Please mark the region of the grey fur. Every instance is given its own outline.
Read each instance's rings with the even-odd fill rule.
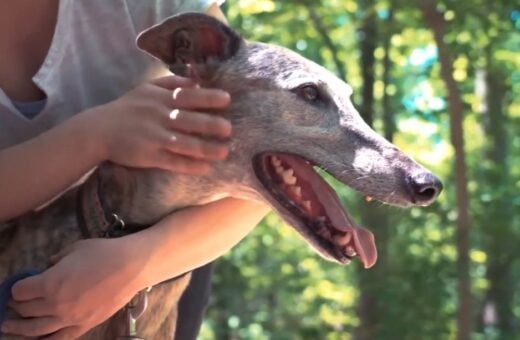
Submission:
[[[174,211],[190,206],[205,204],[226,197],[237,197],[267,202],[313,246],[320,252],[320,248],[295,218],[274,200],[257,178],[252,165],[252,156],[267,151],[287,152],[300,155],[317,163],[338,179],[358,191],[386,203],[405,207],[413,204],[405,184],[407,177],[427,173],[427,171],[373,131],[361,118],[350,101],[351,87],[325,69],[287,49],[271,45],[244,41],[232,31],[223,30],[227,43],[237,44],[218,58],[204,58],[197,64],[203,86],[224,89],[232,95],[232,105],[222,114],[232,121],[234,127],[229,160],[217,164],[209,176],[195,177],[153,169],[146,170],[126,168],[113,164],[103,164],[96,171],[102,182],[103,194],[112,208],[129,223],[152,224]],[[28,267],[47,268],[49,257],[67,245],[81,238],[76,222],[76,189],[73,189],[42,211],[30,213],[8,223],[0,224],[0,278]],[[139,322],[140,334],[148,339],[171,339],[176,319],[175,306],[189,279],[188,274],[180,279],[155,287],[150,294],[150,308]],[[162,27],[169,27],[173,33],[180,24],[189,28],[200,23],[222,30],[221,24],[199,14],[187,14],[169,19]],[[82,339],[112,339],[119,334],[121,313],[86,334]],[[306,83],[316,84],[328,99],[327,103],[315,105],[307,102],[298,96],[293,90]],[[171,68],[184,72],[183,63],[170,56]],[[155,33],[140,38],[153,46]],[[162,43],[168,54],[170,45]]]

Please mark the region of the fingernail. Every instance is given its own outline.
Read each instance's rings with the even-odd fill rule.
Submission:
[[[229,147],[225,146],[227,147],[224,147],[220,150],[219,155],[218,155],[221,160],[226,160],[228,158],[229,154]]]
[[[221,91],[223,90],[219,91],[221,92],[221,96],[223,100],[224,99],[227,101],[229,101],[231,98],[229,93],[225,91]]]
[[[232,124],[228,121],[226,121],[225,128],[226,132],[226,136],[231,136],[233,129],[233,128]]]

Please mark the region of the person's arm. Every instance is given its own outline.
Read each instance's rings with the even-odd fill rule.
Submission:
[[[101,154],[96,146],[89,130],[84,126],[85,122],[81,114],[46,132],[37,137],[18,145],[0,151],[0,222],[19,215],[47,201],[76,181],[89,170],[102,161]]]
[[[200,207],[193,207],[174,214],[145,231],[118,239],[95,239],[80,241],[59,256],[63,258],[55,265],[42,274],[18,282],[13,288],[12,292],[14,300],[10,305],[26,319],[8,320],[1,326],[3,332],[27,336],[40,336],[57,331],[49,340],[66,339],[74,339],[108,318],[127,303],[138,291],[146,287],[190,271],[211,261],[222,255],[249,233],[268,211],[268,206],[258,203],[229,198]]]
[[[136,289],[156,284],[170,278],[192,270],[210,262],[228,251],[247,235],[261,220],[269,212],[269,207],[265,204],[232,198],[228,198],[202,207],[195,207],[181,211],[164,219],[153,227],[138,235],[132,235],[121,241],[130,249],[134,248],[136,244],[140,244],[142,250],[148,254],[146,263],[141,267],[140,274],[136,276]]]
[[[123,165],[138,167],[156,167],[183,173],[202,174],[208,172],[211,161],[224,159],[227,155],[227,146],[188,135],[192,133],[208,136],[228,137],[231,132],[230,123],[219,117],[189,111],[190,109],[223,108],[229,104],[229,95],[221,90],[194,88],[192,80],[176,76],[166,76],[142,85],[113,102],[87,110],[78,114],[67,121],[26,142],[0,151],[0,222],[20,215],[46,202],[67,188],[103,160],[110,160]],[[175,117],[169,115],[173,109],[182,109]]]

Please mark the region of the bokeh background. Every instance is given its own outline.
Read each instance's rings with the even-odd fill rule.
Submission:
[[[366,121],[382,134],[442,178],[446,188],[437,203],[429,207],[404,210],[364,201],[361,196],[341,184],[334,184],[355,219],[375,233],[380,256],[377,266],[365,271],[357,260],[345,267],[326,262],[312,252],[299,236],[272,214],[234,250],[218,261],[210,305],[200,338],[205,339],[520,339],[520,3],[506,0],[437,1],[371,0],[310,0],[306,1],[228,0],[223,9],[230,23],[248,39],[278,44],[294,50],[335,72],[355,88],[353,100]]]

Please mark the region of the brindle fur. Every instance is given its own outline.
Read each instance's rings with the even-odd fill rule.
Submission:
[[[129,223],[152,224],[174,211],[190,206],[205,204],[226,197],[239,197],[267,202],[313,246],[320,252],[320,247],[302,224],[284,209],[270,196],[253,173],[252,156],[268,150],[298,154],[319,164],[338,179],[353,188],[386,203],[403,206],[413,205],[405,184],[405,177],[428,172],[373,131],[362,120],[350,101],[351,87],[323,68],[287,49],[267,44],[243,41],[235,32],[225,28],[217,21],[203,15],[190,13],[174,17],[141,37],[140,45],[170,64],[172,70],[186,72],[183,62],[193,61],[203,86],[224,89],[232,95],[232,105],[221,114],[231,119],[234,129],[228,161],[217,163],[209,176],[195,177],[153,169],[131,169],[112,164],[103,164],[95,171],[102,183],[102,192],[110,207]],[[76,220],[76,189],[72,189],[42,211],[30,213],[0,226],[0,278],[28,267],[46,268],[49,264],[49,257],[68,245],[81,238]],[[177,302],[189,279],[188,275],[158,286],[151,290],[149,308],[139,322],[139,334],[148,339],[171,339],[174,332]],[[86,334],[83,339],[112,339],[121,334],[121,312]],[[204,55],[203,42],[193,35],[201,26],[208,28],[224,43],[218,57]],[[309,103],[297,95],[294,89],[305,83],[316,83],[328,100],[322,103]],[[181,39],[179,46],[179,54],[171,45],[176,43],[176,39]]]

